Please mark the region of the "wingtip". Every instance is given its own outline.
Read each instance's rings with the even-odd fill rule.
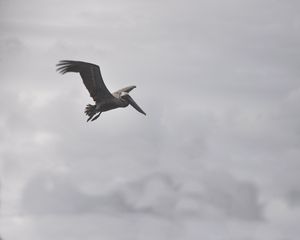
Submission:
[[[56,65],[56,72],[61,73],[59,74],[64,74],[68,72],[71,69],[69,69],[71,64],[75,62],[74,61],[68,60],[60,60]]]

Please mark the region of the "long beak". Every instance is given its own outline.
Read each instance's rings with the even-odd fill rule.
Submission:
[[[147,114],[137,105],[137,103],[128,95],[126,95],[126,99],[127,98],[130,105],[134,107],[137,111],[145,115]]]

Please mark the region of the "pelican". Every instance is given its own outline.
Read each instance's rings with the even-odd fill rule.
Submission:
[[[128,106],[129,104],[133,107],[139,112],[145,115],[146,114],[129,95],[129,92],[137,86],[129,86],[121,89],[113,93],[108,90],[104,83],[99,66],[94,64],[80,61],[62,60],[56,65],[58,73],[64,74],[68,72],[79,72],[85,86],[89,92],[95,103],[94,105],[88,104],[85,109],[85,113],[88,117],[87,121],[93,121],[97,119],[100,115],[103,112],[122,107],[123,108]]]

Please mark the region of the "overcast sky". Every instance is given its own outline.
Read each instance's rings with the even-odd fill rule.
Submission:
[[[297,240],[300,234],[300,40],[300,2],[295,0],[151,0],[94,0],[76,1],[0,0],[0,177],[1,185],[0,234],[3,240],[75,240],[79,239],[132,240],[194,240],[198,239],[219,240]],[[55,70],[55,64],[62,59],[87,61],[100,65],[105,84],[112,91],[131,85],[137,85],[130,94],[148,115],[144,116],[130,107],[103,113],[97,121],[87,123],[83,112],[86,104],[93,103],[78,74],[59,75]]]

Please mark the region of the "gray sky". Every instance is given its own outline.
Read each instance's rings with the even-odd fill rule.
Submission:
[[[296,240],[300,234],[299,226],[300,218],[300,104],[300,32],[299,2],[292,0],[231,0],[195,1],[172,0],[152,1],[138,0],[36,1],[0,0],[0,132],[0,169],[1,191],[0,234],[4,240],[92,239],[120,240],[208,239],[217,240]],[[146,118],[130,107],[105,113],[95,122],[87,123],[83,112],[86,104],[93,102],[77,74],[58,75],[55,71],[55,64],[62,59],[89,61],[100,65],[107,87],[112,91],[130,85],[138,85],[131,95],[147,114]]]

